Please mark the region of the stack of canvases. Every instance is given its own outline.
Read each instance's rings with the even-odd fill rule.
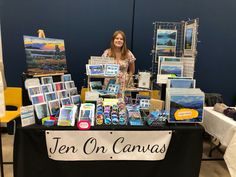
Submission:
[[[195,88],[195,79],[187,78],[182,78],[177,79],[169,79],[168,82],[166,92],[166,111],[169,113],[168,122],[173,123],[199,123],[203,121],[203,109],[205,97],[204,92],[202,92],[199,88]]]

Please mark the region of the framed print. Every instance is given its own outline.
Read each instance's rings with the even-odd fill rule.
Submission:
[[[70,89],[75,87],[75,85],[74,81],[66,81],[65,83],[64,81],[65,87],[65,89]]]
[[[61,81],[64,82],[71,81],[72,79],[71,78],[71,74],[65,74],[61,76]]]
[[[68,90],[70,96],[77,95],[78,93],[77,87],[75,87]]]
[[[39,120],[40,119],[41,119],[49,116],[49,112],[48,108],[47,103],[43,102],[45,103],[36,104],[34,105],[35,107],[36,114]]]
[[[50,84],[43,84],[42,86],[41,84],[41,89],[43,93],[46,93],[54,91],[53,90],[52,85]]]
[[[90,81],[90,83],[89,83],[91,91],[100,90],[104,89],[102,87],[102,82],[100,81]]]
[[[69,93],[69,91],[67,90],[61,90],[57,92],[57,95],[59,99],[66,98],[70,96]]]
[[[71,99],[69,97],[60,99],[61,101],[61,105],[63,106],[67,105],[71,105],[72,103],[71,104]]]
[[[34,75],[41,74],[62,73],[63,73],[67,72],[67,68],[65,50],[64,40],[60,39],[46,38],[41,38],[32,36],[28,36],[24,35],[23,37],[24,41],[24,45],[26,54],[26,58],[27,68],[28,73],[30,73]]]
[[[64,84],[64,82],[55,82],[54,84],[53,82],[54,91],[64,90],[65,89]]]
[[[156,50],[158,54],[158,56],[175,56],[176,50],[177,31],[177,30],[162,29],[158,29],[157,31],[156,38]]]
[[[41,77],[41,83],[44,84],[53,84],[53,79],[50,75],[49,77]]]
[[[82,102],[81,101],[80,95],[72,95],[71,98],[72,103],[76,105],[78,105]]]
[[[58,99],[50,101],[48,103],[50,114],[51,115],[57,115],[59,113],[60,109],[60,103]]]
[[[49,93],[45,93],[45,98],[47,103],[48,102],[54,100],[58,99],[57,98],[57,96],[56,92],[47,92]]]
[[[33,105],[45,102],[44,95],[42,94],[36,94],[38,95],[33,95],[31,96],[31,100]]]
[[[161,66],[160,67],[160,74],[170,74],[174,75],[173,74],[178,77],[182,77],[183,75],[183,63],[179,62],[162,62]]]

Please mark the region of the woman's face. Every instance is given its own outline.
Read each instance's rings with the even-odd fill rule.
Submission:
[[[123,46],[124,42],[123,36],[120,34],[119,34],[115,37],[114,42],[114,46],[118,48],[121,48]]]

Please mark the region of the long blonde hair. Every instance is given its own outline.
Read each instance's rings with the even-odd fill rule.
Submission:
[[[113,35],[110,43],[110,47],[109,56],[112,57],[116,58],[115,54],[115,50],[114,41],[117,35],[120,34],[122,35],[123,39],[123,45],[121,49],[121,59],[124,59],[122,60],[126,59],[128,52],[128,50],[126,42],[126,37],[124,32],[120,30],[116,30],[118,31],[115,31]]]

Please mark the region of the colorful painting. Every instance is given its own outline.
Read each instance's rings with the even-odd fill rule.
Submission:
[[[188,28],[186,29],[185,40],[185,49],[190,49],[191,51],[192,47],[193,35],[193,28]]]
[[[175,74],[175,76],[180,77],[182,77],[183,73],[183,66],[181,65],[161,65],[160,70],[160,74]]]
[[[159,29],[157,30],[156,41],[156,49],[159,56],[175,56],[176,50],[177,32],[177,30],[171,30]]]
[[[26,55],[27,71],[31,74],[35,75],[40,74],[60,73],[64,73],[67,72],[67,68],[65,51],[64,40],[60,39],[45,38],[41,38],[30,36],[23,36]]]
[[[59,100],[52,100],[54,101],[49,101],[48,105],[49,105],[50,114],[53,115],[57,115],[59,113],[60,109],[60,104]]]
[[[40,104],[36,104],[35,107],[36,114],[39,120],[40,119],[41,119],[49,116],[49,112],[48,107],[46,103],[42,103]]]
[[[176,122],[189,123],[193,123],[202,122],[203,115],[204,97],[205,96],[201,96],[195,95],[197,96],[190,95],[186,95],[188,96],[171,96],[170,99],[170,113],[169,122]]]
[[[195,88],[195,79],[172,79],[168,80],[167,88],[168,87],[173,88]]]

